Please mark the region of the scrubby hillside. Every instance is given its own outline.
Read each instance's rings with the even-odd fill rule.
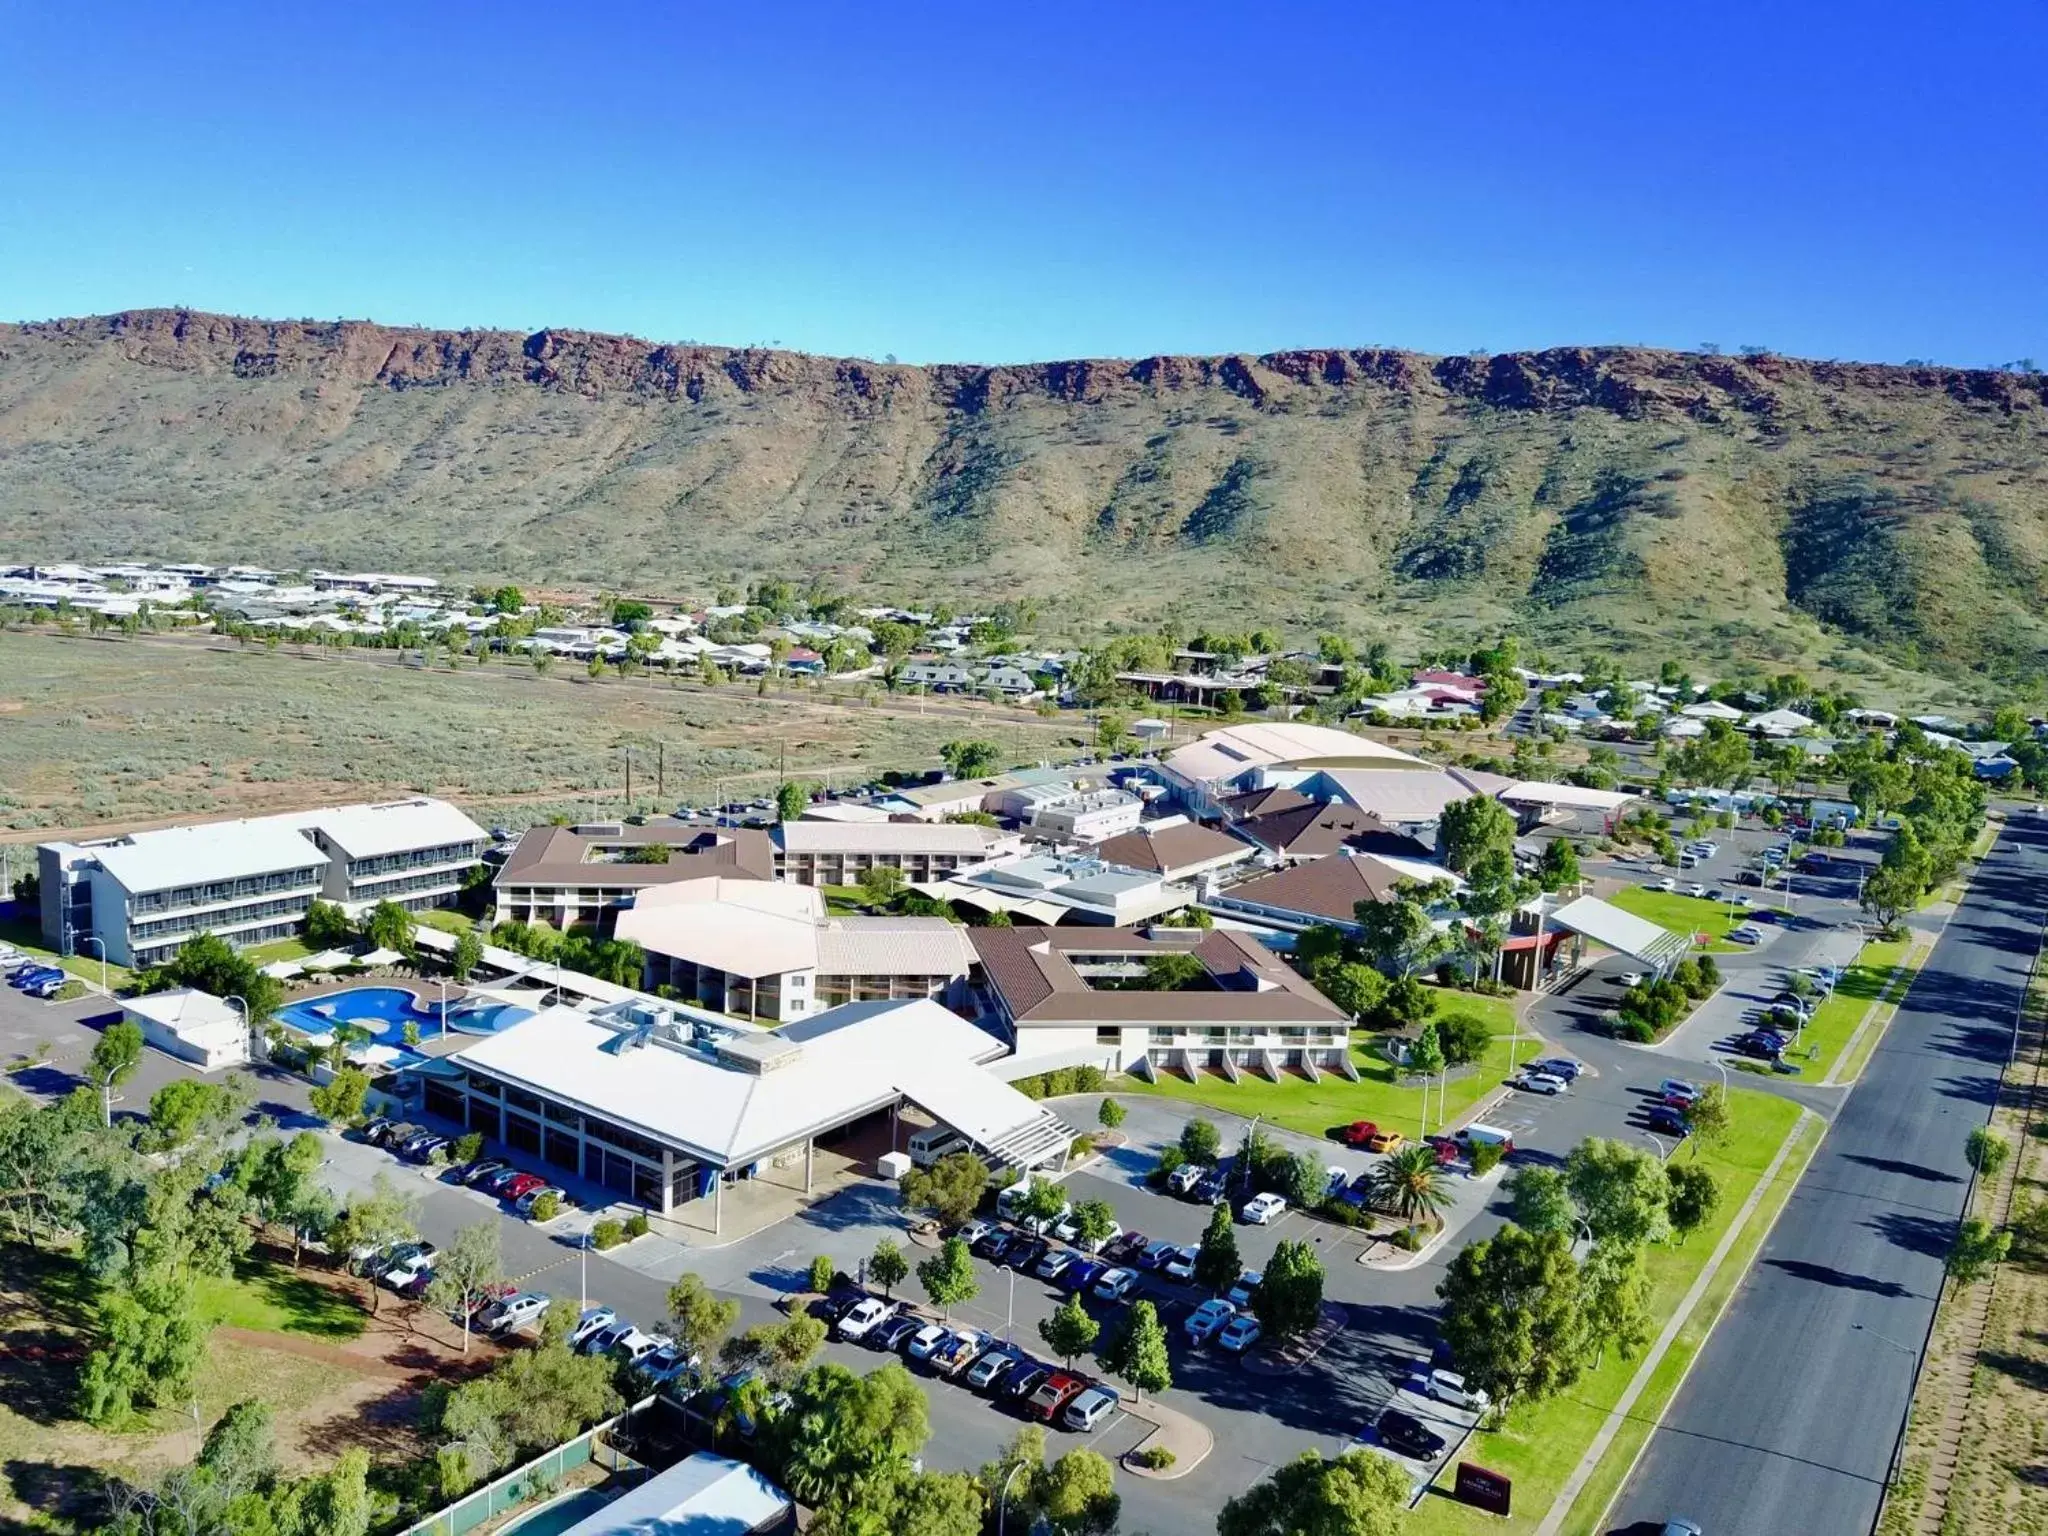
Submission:
[[[688,592],[726,575],[828,573],[879,595],[1040,595],[1069,622],[1179,615],[1447,632],[1511,623],[1547,643],[1796,659],[1880,654],[1908,668],[2018,680],[2048,673],[2048,379],[2017,374],[1595,348],[1474,358],[1347,350],[1009,366],[911,366],[648,342],[575,332],[443,332],[151,311],[0,328],[0,553],[29,556],[132,554],[377,567]]]

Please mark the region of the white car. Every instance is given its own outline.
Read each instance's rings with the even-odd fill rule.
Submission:
[[[1349,1171],[1337,1165],[1328,1165],[1325,1170],[1326,1178],[1326,1195],[1333,1196],[1340,1194],[1349,1184],[1352,1176]]]
[[[1728,936],[1731,942],[1748,945],[1761,944],[1763,937],[1762,930],[1751,924],[1744,924],[1732,930]]]
[[[1252,1294],[1262,1282],[1263,1275],[1261,1270],[1246,1270],[1241,1272],[1237,1280],[1226,1294],[1226,1300],[1236,1307],[1243,1308],[1250,1306]]]
[[[1273,1192],[1265,1192],[1257,1195],[1245,1203],[1240,1212],[1241,1218],[1249,1224],[1266,1225],[1286,1212],[1287,1204],[1285,1198]]]
[[[838,1321],[837,1330],[840,1337],[849,1340],[862,1340],[875,1328],[897,1315],[900,1308],[898,1304],[870,1297],[859,1302]]]
[[[1644,979],[1642,973],[1634,971],[1622,971],[1617,978],[1618,984],[1625,989],[1631,989],[1643,985]]]
[[[951,1330],[936,1324],[930,1324],[920,1329],[911,1339],[906,1350],[907,1358],[918,1361],[928,1360],[951,1338]]]
[[[1678,887],[1674,877],[1664,877],[1657,882],[1655,887],[1658,891],[1668,893],[1675,893]]]
[[[1163,1266],[1163,1272],[1172,1279],[1187,1280],[1192,1278],[1199,1249],[1196,1245],[1186,1245],[1176,1250],[1173,1256]]]
[[[416,1254],[390,1267],[379,1278],[379,1283],[395,1291],[402,1290],[425,1273],[431,1273],[433,1266],[432,1254]]]
[[[666,1336],[646,1334],[635,1327],[609,1344],[608,1351],[612,1356],[629,1364],[635,1364],[674,1342]]]
[[[1099,1299],[1113,1301],[1122,1300],[1136,1285],[1138,1277],[1133,1271],[1122,1268],[1112,1268],[1099,1277],[1093,1289],[1093,1294]]]
[[[480,1315],[479,1321],[484,1328],[493,1333],[512,1334],[538,1322],[551,1305],[551,1298],[543,1293],[520,1292],[500,1300]]]
[[[1490,1397],[1484,1390],[1469,1386],[1462,1375],[1448,1370],[1436,1369],[1429,1372],[1426,1384],[1428,1395],[1439,1401],[1462,1409],[1484,1411],[1490,1404]]]
[[[1516,1086],[1522,1090],[1547,1096],[1558,1096],[1567,1092],[1568,1084],[1561,1078],[1538,1072],[1525,1072],[1516,1082]]]
[[[1704,884],[1693,883],[1686,888],[1686,894],[1697,899],[1705,899],[1708,894],[1708,889]]]
[[[971,1246],[987,1235],[993,1228],[993,1224],[984,1220],[974,1219],[967,1222],[952,1235]]]
[[[565,1341],[571,1349],[579,1349],[587,1341],[600,1332],[615,1325],[620,1319],[612,1307],[600,1305],[584,1309]]]
[[[1184,1328],[1191,1342],[1199,1344],[1206,1342],[1237,1314],[1237,1309],[1228,1301],[1213,1298],[1202,1303],[1185,1321]]]
[[[1241,1353],[1259,1340],[1262,1335],[1262,1328],[1256,1317],[1246,1313],[1234,1317],[1218,1332],[1216,1343],[1224,1350],[1233,1353]]]

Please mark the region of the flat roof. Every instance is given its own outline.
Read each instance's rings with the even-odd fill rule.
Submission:
[[[642,1132],[706,1163],[738,1167],[903,1096],[986,1147],[1045,1116],[1044,1108],[984,1071],[979,1063],[1004,1055],[1004,1043],[935,1002],[920,1000],[850,1003],[771,1031],[734,1030],[693,1035],[690,1015],[651,1004],[588,1012],[552,1007],[448,1058],[464,1066]],[[722,1059],[717,1046],[728,1039],[737,1049]]]
[[[792,854],[947,854],[987,857],[1015,844],[1016,838],[1004,831],[974,823],[903,821],[849,823],[801,820],[781,823],[771,832],[777,846]]]
[[[1658,967],[1682,957],[1691,947],[1690,936],[1674,933],[1653,922],[1593,896],[1582,896],[1549,913],[1548,921],[1620,953]]]
[[[316,828],[328,837],[352,859],[370,858],[424,848],[488,840],[484,829],[448,801],[422,796],[389,802],[327,808],[294,818],[301,827]]]

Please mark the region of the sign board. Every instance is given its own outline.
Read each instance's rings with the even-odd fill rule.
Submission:
[[[1500,1516],[1509,1516],[1511,1504],[1511,1479],[1467,1461],[1460,1461],[1457,1466],[1454,1495],[1459,1501]]]

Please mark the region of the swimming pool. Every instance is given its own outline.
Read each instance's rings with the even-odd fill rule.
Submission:
[[[558,1536],[608,1504],[615,1495],[615,1490],[600,1487],[583,1490],[570,1494],[503,1529],[499,1536]]]
[[[318,1047],[331,1040],[334,1024],[346,1022],[370,1032],[372,1042],[396,1052],[400,1064],[411,1064],[425,1058],[404,1043],[406,1025],[416,1025],[424,1038],[440,1032],[440,1003],[423,999],[409,988],[371,986],[343,990],[289,1004],[276,1012],[278,1021]],[[449,1002],[446,1023],[450,1030],[471,1034],[491,1034],[534,1016],[531,1009],[483,996],[471,996]]]

